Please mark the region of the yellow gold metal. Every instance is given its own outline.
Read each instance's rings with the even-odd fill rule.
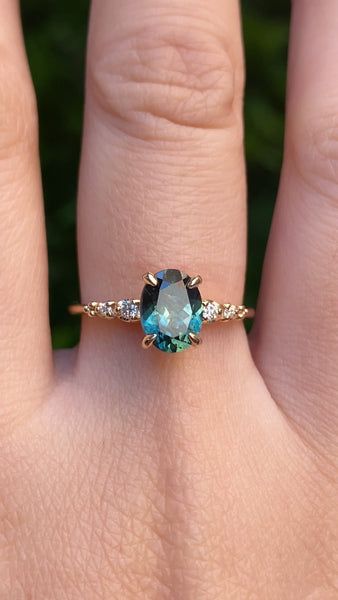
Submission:
[[[246,314],[244,318],[248,318],[251,319],[255,317],[255,309],[253,308],[246,308]]]
[[[156,339],[156,334],[148,334],[150,335],[145,335],[142,341],[142,347],[145,349],[149,349],[153,344]]]
[[[145,283],[154,287],[156,287],[158,283],[158,281],[154,274],[150,272],[148,272],[143,275],[143,280]]]
[[[193,333],[189,333],[189,338],[193,345],[196,346],[200,345],[202,342],[201,338],[195,334]]]
[[[70,305],[68,308],[68,312],[72,315],[79,315],[84,313],[84,305],[78,304],[74,305]]]
[[[187,286],[190,290],[191,289],[198,286],[202,283],[202,279],[200,275],[196,275],[196,276],[190,278],[190,279],[187,284]]]

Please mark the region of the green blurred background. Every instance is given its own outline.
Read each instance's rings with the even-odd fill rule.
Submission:
[[[81,135],[83,97],[84,59],[89,2],[82,0],[30,0],[22,3],[23,20],[28,54],[39,103],[41,156],[46,208],[50,269],[50,305],[54,347],[62,347],[74,345],[78,338],[78,320],[67,316],[66,305],[79,297],[77,278],[75,234],[75,204]],[[265,0],[242,1],[247,74],[245,116],[246,124],[246,150],[248,170],[249,214],[248,276],[247,281],[246,302],[252,304],[256,301],[264,252],[276,194],[282,153],[284,100],[289,12],[289,1],[279,0],[269,3]]]

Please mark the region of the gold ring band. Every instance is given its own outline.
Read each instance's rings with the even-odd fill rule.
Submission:
[[[143,339],[143,347],[147,348],[153,345],[166,352],[178,352],[185,349],[191,345],[198,345],[200,341],[199,334],[202,324],[219,322],[242,321],[247,318],[254,318],[255,310],[246,306],[229,303],[220,303],[214,300],[202,300],[198,287],[202,283],[202,279],[199,275],[190,277],[176,269],[166,269],[154,274],[147,272],[143,277],[145,285],[140,299],[126,298],[120,300],[92,301],[85,304],[74,304],[69,306],[69,312],[73,315],[84,315],[110,320],[118,319],[130,323],[141,322],[145,335]]]

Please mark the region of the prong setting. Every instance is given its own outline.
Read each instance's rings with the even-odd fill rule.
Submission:
[[[153,273],[149,272],[148,272],[143,275],[143,281],[148,285],[155,287],[158,285],[158,281],[156,277]]]
[[[201,344],[202,342],[201,338],[197,335],[194,333],[190,332],[189,334],[189,338],[193,346],[197,346]]]
[[[194,288],[198,286],[202,283],[202,278],[200,275],[196,275],[196,276],[191,277],[188,283],[187,282],[187,287],[190,289]]]
[[[149,349],[154,343],[156,339],[157,335],[155,334],[147,334],[149,335],[145,335],[142,341],[142,347],[145,349]]]

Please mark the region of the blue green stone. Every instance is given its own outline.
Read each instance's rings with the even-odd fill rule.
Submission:
[[[203,309],[201,296],[197,287],[190,289],[186,286],[191,277],[180,271],[175,269],[166,269],[155,274],[158,282],[157,286],[146,285],[143,290],[140,303],[141,323],[145,334],[156,334],[155,347],[162,351],[171,353],[180,352],[190,347],[192,342],[189,338],[189,333],[197,334],[201,331]]]

